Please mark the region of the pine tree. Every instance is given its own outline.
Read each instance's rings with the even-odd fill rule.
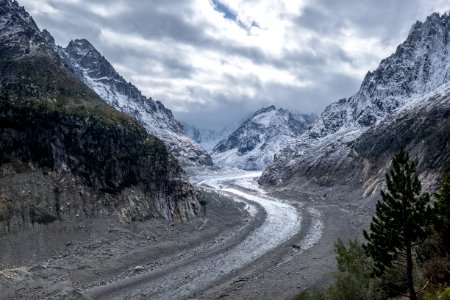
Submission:
[[[368,243],[364,245],[365,253],[374,259],[375,265],[375,275],[380,276],[388,269],[400,265],[404,265],[410,299],[416,300],[417,296],[414,288],[413,273],[413,261],[412,254],[413,248],[423,242],[429,233],[430,223],[432,216],[432,211],[430,207],[430,198],[429,194],[421,192],[421,184],[416,174],[415,163],[409,159],[408,153],[402,148],[398,154],[393,158],[391,169],[386,175],[386,190],[381,192],[382,199],[376,204],[376,214],[373,218],[370,227],[370,233],[363,231]]]
[[[435,205],[436,216],[435,229],[437,233],[439,238],[440,250],[444,255],[450,256],[450,174],[446,174],[443,178],[439,190],[435,195],[437,201]]]

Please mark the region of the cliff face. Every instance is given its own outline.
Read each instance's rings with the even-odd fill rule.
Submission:
[[[14,230],[36,224],[45,224],[58,220],[67,221],[105,214],[118,216],[124,221],[142,220],[152,217],[162,217],[175,220],[182,220],[195,214],[198,208],[198,202],[184,172],[160,140],[146,132],[144,128],[131,118],[109,107],[68,68],[53,49],[47,45],[46,34],[39,31],[29,15],[15,1],[3,0],[0,7],[0,142],[0,222],[7,228]]]

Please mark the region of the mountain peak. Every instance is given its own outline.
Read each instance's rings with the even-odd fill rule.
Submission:
[[[20,57],[26,55],[38,53],[43,54],[53,55],[52,46],[49,45],[33,19],[25,9],[17,1],[5,0],[0,0],[0,52],[4,58],[8,57],[8,59]]]
[[[273,105],[266,107],[260,109],[255,112],[255,116],[257,114],[259,114],[271,111],[276,110],[276,107]]]
[[[7,0],[0,0],[0,30],[5,30],[5,28],[10,27],[16,26],[23,22],[22,26],[23,28],[24,24],[29,25],[33,27],[33,29],[37,29],[37,25],[35,23],[33,19],[23,6],[20,6],[17,1]]]
[[[92,58],[100,59],[103,58],[99,51],[87,40],[83,38],[84,39],[79,39],[71,40],[68,45],[65,49],[65,51],[71,53],[73,56],[78,57],[83,57],[88,56]]]
[[[48,45],[50,45],[56,47],[55,40],[51,34],[50,33],[50,32],[45,29],[43,29],[41,33]]]
[[[86,39],[85,38],[81,38],[79,39],[71,40],[66,48],[84,48],[89,49],[95,52],[99,53],[95,47]]]
[[[262,169],[273,160],[274,156],[283,148],[297,140],[300,135],[308,129],[315,120],[315,116],[305,115],[291,112],[281,108],[276,109],[273,105],[259,110],[249,118],[225,139],[219,142],[213,149],[213,156],[216,163],[226,165],[232,165],[243,169],[254,170]]]
[[[417,21],[412,27],[406,40],[398,46],[394,53],[381,61],[377,69],[367,73],[358,91],[351,97],[334,102],[325,108],[316,124],[301,137],[295,147],[285,150],[278,156],[278,160],[268,167],[261,182],[270,182],[274,184],[288,182],[293,175],[283,169],[288,163],[301,174],[305,175],[305,170],[318,170],[317,174],[309,173],[313,176],[322,175],[337,166],[343,170],[341,162],[347,158],[352,161],[353,150],[349,146],[362,135],[369,130],[376,128],[402,111],[417,107],[426,96],[444,88],[448,85],[450,78],[450,57],[448,49],[450,49],[450,17],[448,13],[442,15],[435,13],[428,17],[423,22]]]
[[[24,13],[28,16],[30,15],[25,11],[24,7],[20,6],[18,2],[14,0],[0,0],[0,12],[3,12],[20,11]]]
[[[69,65],[75,66],[75,69],[80,69],[92,79],[105,80],[107,81],[114,80],[126,83],[124,79],[116,72],[114,68],[104,56],[86,39],[82,38],[83,39],[77,39],[70,41],[67,47],[61,51],[61,54],[66,57],[66,60],[69,60]]]
[[[363,130],[377,124],[399,107],[409,103],[415,96],[430,92],[448,81],[450,77],[450,58],[447,50],[450,45],[450,18],[448,14],[440,15],[436,13],[430,16],[423,22],[418,21],[412,27],[406,40],[397,47],[396,52],[381,61],[377,69],[367,73],[358,92],[347,100],[333,103],[326,108],[322,114],[321,121],[317,123],[316,128],[311,132],[313,137],[322,137],[346,128],[353,128],[357,130]]]

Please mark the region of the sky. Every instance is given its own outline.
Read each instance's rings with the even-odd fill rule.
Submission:
[[[406,39],[410,28],[418,20],[424,21],[432,12],[444,13],[450,9],[448,0],[202,0],[38,0],[18,0],[32,15],[40,29],[48,29],[58,44],[65,47],[72,39],[86,38],[103,54],[123,77],[134,84],[147,96],[160,101],[173,112],[177,119],[201,128],[219,128],[238,122],[261,107],[273,105],[303,113],[320,113],[330,103],[352,95],[357,91],[366,73],[376,68],[381,60],[393,53],[398,45]]]

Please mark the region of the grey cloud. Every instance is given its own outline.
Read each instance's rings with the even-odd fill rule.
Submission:
[[[307,28],[314,31],[322,33],[326,33],[335,32],[345,28],[345,20],[341,18],[335,16],[331,11],[327,11],[323,10],[319,7],[311,6],[306,6],[303,10],[301,15],[294,19],[294,21],[299,27],[303,28]]]
[[[254,98],[235,96],[230,98],[220,94],[211,93],[201,88],[193,90],[194,94],[202,98],[209,99],[213,104],[207,103],[206,105],[199,103],[192,104],[192,112],[174,113],[181,120],[205,128],[211,127],[216,128],[220,128],[232,123],[241,121],[243,117],[253,112],[262,107],[274,104],[278,107],[282,107],[304,113],[312,113],[321,114],[321,108],[332,102],[352,95],[359,87],[361,80],[350,77],[346,75],[329,72],[318,72],[314,79],[315,85],[304,87],[296,87],[280,84],[262,84],[257,80],[253,79],[252,86],[258,89],[259,93]],[[233,85],[240,82],[235,78],[228,78],[227,82],[232,90]]]
[[[132,51],[126,55],[123,55],[123,49],[119,49],[111,47],[107,49],[108,53],[107,58],[121,65],[126,66],[128,70],[135,71],[136,74],[144,75],[152,73],[153,77],[166,77],[174,79],[180,78],[189,79],[197,72],[196,68],[189,63],[182,54],[176,57],[168,55],[163,55],[156,53],[148,53],[148,51],[144,57],[142,51]],[[159,65],[163,66],[160,70],[158,67],[156,71],[154,67]]]
[[[176,42],[188,44],[200,49],[219,52],[228,55],[233,55],[248,58],[253,64],[274,66],[275,68],[305,70],[313,65],[317,67],[325,67],[327,56],[331,56],[330,60],[339,59],[337,60],[347,59],[344,52],[339,49],[330,49],[325,53],[314,54],[313,51],[307,49],[301,52],[291,53],[286,53],[284,57],[275,59],[267,55],[259,48],[227,43],[219,37],[206,37],[203,32],[206,25],[200,24],[195,26],[185,21],[179,13],[181,11],[183,15],[190,15],[192,8],[186,0],[178,5],[173,1],[142,2],[131,2],[127,12],[119,16],[114,16],[113,21],[99,17],[83,8],[69,4],[60,4],[56,7],[62,11],[68,11],[74,16],[67,19],[67,24],[55,24],[54,20],[47,18],[42,19],[53,28],[62,28],[55,36],[56,40],[61,40],[60,37],[67,39],[67,35],[63,31],[76,31],[74,38],[82,37],[79,33],[83,33],[110,61],[122,64],[131,64],[136,67],[136,72],[140,72],[145,67],[138,61],[145,59],[148,63],[152,60],[156,63],[163,64],[167,77],[182,78],[190,78],[196,70],[193,66],[189,66],[183,58],[183,52],[175,57],[169,53],[160,54],[144,49],[127,48],[125,57],[123,49],[98,42],[100,28],[108,28],[122,34],[137,34],[146,39],[160,41],[161,48],[171,47],[171,43]],[[317,37],[316,41],[312,40],[311,45],[316,51],[324,48]],[[134,56],[133,60],[127,59]],[[53,33],[52,28],[48,29]],[[98,3],[102,1],[93,1]]]
[[[292,36],[301,35],[307,30],[310,34],[308,40],[296,50],[285,50],[281,56],[271,56],[259,48],[245,46],[218,36],[206,35],[209,24],[193,23],[189,17],[195,13],[194,1],[169,1],[165,0],[137,1],[109,0],[108,5],[123,3],[127,6],[125,11],[109,18],[100,16],[89,10],[85,3],[105,5],[104,0],[87,0],[80,4],[50,0],[50,4],[64,13],[63,17],[42,14],[34,16],[38,25],[49,30],[58,42],[64,46],[72,39],[84,37],[91,41],[94,45],[113,65],[122,66],[125,71],[124,77],[148,92],[153,87],[161,94],[147,95],[162,100],[170,109],[176,109],[175,105],[184,105],[184,112],[173,111],[178,118],[201,127],[219,127],[238,121],[260,107],[272,104],[307,113],[320,113],[325,106],[338,99],[350,96],[356,92],[362,79],[336,70],[338,64],[347,64],[357,69],[359,62],[342,48],[339,39],[346,30],[351,29],[361,38],[374,38],[387,47],[395,51],[395,46],[404,39],[411,25],[419,18],[424,18],[423,6],[433,11],[432,1],[422,0],[339,0],[313,0],[292,19],[294,27]],[[187,79],[194,80],[199,70],[176,45],[188,45],[200,54],[207,51],[216,52],[225,62],[230,55],[242,57],[261,67],[269,66],[289,73],[300,81],[309,81],[310,85],[302,87],[279,83],[261,81],[257,74],[241,76],[222,75],[224,90],[212,92],[201,81],[186,88],[186,94],[171,100],[172,90],[179,80]],[[155,49],[139,49],[102,41],[101,32],[104,28],[119,33],[139,36],[154,43]],[[236,91],[238,85],[258,92],[256,96],[247,96]]]
[[[413,20],[420,14],[419,10],[421,9],[418,0],[403,1],[381,0],[376,1],[370,0],[362,0],[358,1],[348,0],[318,0],[312,2],[303,10],[301,15],[294,20],[297,25],[301,27],[305,27],[317,32],[328,35],[332,35],[345,29],[350,28],[358,31],[362,36],[373,37],[379,37],[381,42],[388,44],[405,34],[405,29],[412,25]]]
[[[208,40],[205,36],[202,26],[196,26],[182,17],[191,15],[192,8],[188,5],[190,1],[170,1],[140,2],[134,1],[130,3],[130,12],[117,17],[115,21],[121,24],[120,28],[122,32],[138,33],[142,36],[154,40],[159,40],[168,39],[192,45],[205,44]]]

